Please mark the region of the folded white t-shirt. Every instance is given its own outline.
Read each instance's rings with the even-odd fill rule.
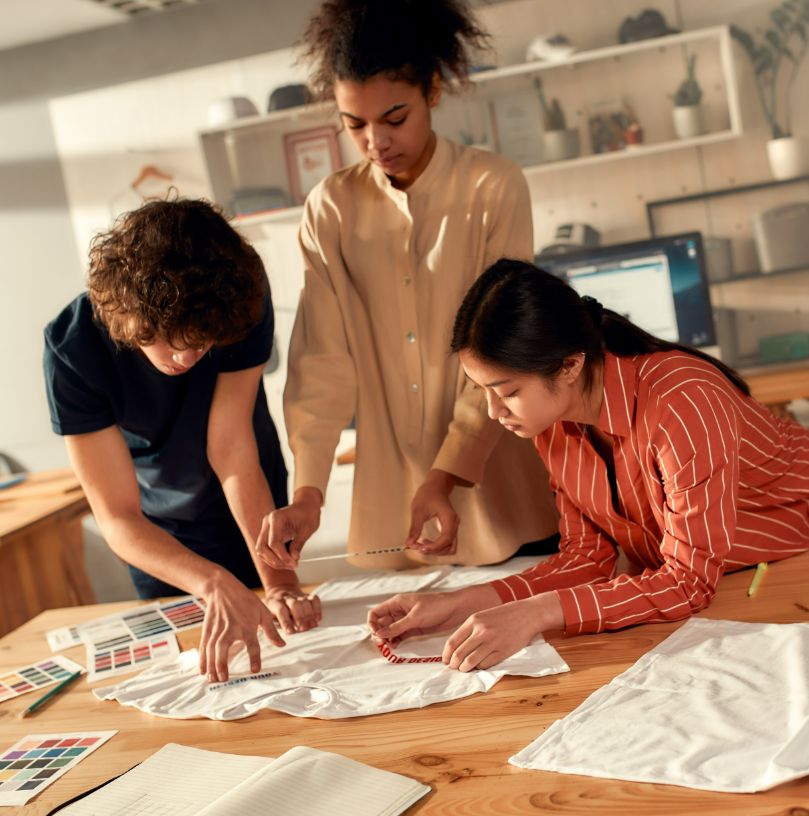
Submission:
[[[249,676],[249,660],[243,649],[230,662],[231,680],[223,684],[210,684],[198,672],[198,650],[185,651],[178,659],[154,667],[116,685],[94,690],[99,699],[113,699],[154,715],[177,718],[239,719],[266,707],[298,716],[330,719],[369,715],[426,706],[489,690],[506,673],[537,677],[569,670],[554,648],[541,638],[494,668],[463,673],[430,659],[390,661],[372,639],[365,623],[368,608],[393,592],[437,588],[448,571],[444,569],[390,574],[332,581],[320,590],[324,612],[322,625],[308,632],[284,635],[287,645],[278,650],[261,635],[263,669],[255,676]],[[433,657],[441,655],[447,635],[405,641],[395,653],[408,657]]]
[[[809,624],[763,624],[693,618],[564,718],[556,722],[536,740],[509,760],[519,767],[651,783],[663,783],[721,792],[756,792],[809,774]]]

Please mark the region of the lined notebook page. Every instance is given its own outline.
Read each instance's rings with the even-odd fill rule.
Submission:
[[[207,805],[238,786],[258,771],[269,766],[272,760],[266,757],[244,756],[208,751],[170,743],[130,771],[99,790],[61,810],[59,816],[193,816],[200,813]]]
[[[197,816],[265,816],[269,813],[292,814],[300,816],[394,816],[402,812],[430,791],[429,787],[407,777],[375,768],[335,754],[300,746],[290,750],[203,811]]]

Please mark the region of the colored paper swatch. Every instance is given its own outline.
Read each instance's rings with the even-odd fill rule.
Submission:
[[[103,744],[118,731],[112,731],[27,735],[0,754],[0,806],[24,805],[46,787]]]
[[[160,610],[165,617],[169,620],[174,628],[179,631],[188,628],[194,627],[202,624],[205,613],[205,608],[199,598],[189,597],[170,603],[161,605]]]
[[[0,702],[9,699],[52,685],[65,679],[77,671],[84,672],[84,667],[65,657],[56,655],[7,673],[0,675]]]
[[[170,633],[114,646],[100,646],[87,642],[88,682],[137,671],[151,664],[177,657],[180,650],[175,636]]]
[[[102,643],[110,647],[154,636],[166,632],[179,631],[201,625],[206,610],[202,599],[191,596],[185,597],[159,604],[155,603],[138,607],[124,613],[105,617],[73,626],[50,630],[46,634],[50,648],[54,652],[85,642]]]
[[[75,625],[70,627],[63,627],[51,630],[46,633],[46,638],[49,646],[52,652],[57,652],[81,643],[81,639],[78,628]]]

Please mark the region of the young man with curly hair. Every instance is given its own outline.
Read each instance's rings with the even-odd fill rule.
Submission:
[[[275,428],[269,413],[261,377],[272,346],[274,319],[267,276],[258,255],[211,205],[201,200],[154,201],[121,216],[109,232],[98,234],[91,244],[88,291],[75,299],[46,328],[44,366],[53,429],[65,437],[68,453],[107,543],[129,566],[139,596],[150,598],[187,592],[204,598],[207,608],[200,645],[200,670],[214,680],[227,679],[229,647],[244,642],[254,671],[260,670],[259,628],[277,645],[284,645],[273,621],[289,632],[306,630],[320,622],[319,602],[301,592],[294,572],[271,569],[254,554],[263,517],[287,502],[286,472]],[[264,586],[263,602],[247,587]]]

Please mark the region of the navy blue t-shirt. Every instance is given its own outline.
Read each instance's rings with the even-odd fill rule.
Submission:
[[[249,557],[218,480],[207,459],[207,423],[218,373],[247,369],[264,363],[269,358],[273,341],[274,315],[268,293],[263,318],[243,341],[225,347],[213,348],[186,373],[173,376],[161,373],[136,349],[115,347],[105,327],[94,319],[86,292],[75,299],[45,329],[44,369],[52,426],[59,435],[83,434],[118,425],[132,456],[139,484],[142,510],[148,518],[197,552],[219,563],[225,563],[215,553],[223,547],[234,548],[233,535],[240,539],[239,554]],[[264,389],[259,387],[252,420],[261,464],[277,507],[287,505],[286,470],[275,427],[269,413]]]

